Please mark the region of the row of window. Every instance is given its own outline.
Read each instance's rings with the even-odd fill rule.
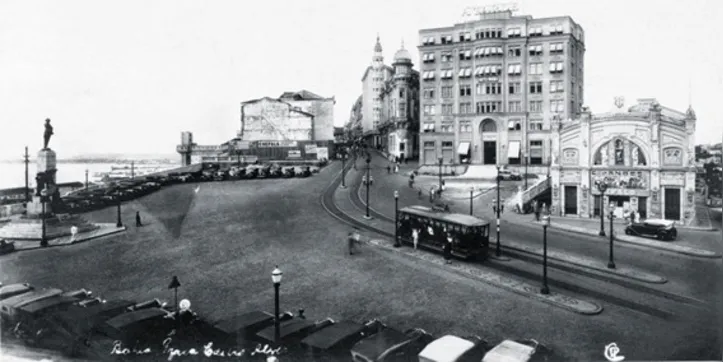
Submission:
[[[498,82],[480,82],[475,85],[476,95],[484,95],[503,94],[502,89],[502,83]],[[549,93],[555,93],[564,92],[564,82],[561,80],[553,80],[548,83],[550,83]],[[543,94],[543,81],[531,81],[529,84],[529,93],[534,94]],[[472,96],[471,84],[458,84],[459,96]],[[521,82],[508,83],[508,94],[521,94]],[[441,86],[441,98],[452,98],[454,94],[453,90],[454,86]],[[428,87],[423,89],[423,99],[435,99],[435,88]]]
[[[467,50],[463,49],[458,52],[460,60],[469,60],[473,58],[480,58],[502,56],[505,54],[502,46],[494,46],[492,47],[480,47],[475,49],[473,53],[472,49]],[[564,43],[551,43],[549,47],[549,54],[559,54],[564,52]],[[542,45],[532,45],[528,47],[529,56],[539,56],[544,54]],[[522,53],[521,47],[517,46],[509,46],[507,54],[510,57],[520,57]],[[422,61],[425,63],[431,63],[435,61],[435,52],[422,53]],[[452,52],[447,51],[441,53],[442,62],[450,62],[452,59]]]
[[[504,112],[501,101],[481,101],[475,103],[475,113],[478,114]],[[564,112],[564,100],[549,100],[550,107],[549,110],[552,113],[560,113]],[[533,113],[543,113],[543,101],[535,100],[528,102],[528,112]],[[525,112],[521,101],[508,101],[506,112]],[[460,102],[458,114],[473,114],[472,102]],[[436,115],[436,105],[423,105],[423,115],[430,116]],[[441,109],[443,115],[450,115],[454,113],[452,104],[444,103]],[[469,92],[469,89],[464,89],[465,92]]]
[[[482,39],[503,38],[503,29],[499,28],[493,29],[483,29],[475,31],[474,39],[478,40]],[[528,28],[527,35],[531,37],[540,36],[544,36],[544,31],[542,26],[533,26]],[[523,36],[522,28],[518,27],[508,28],[506,32],[508,38],[520,37]],[[548,27],[548,35],[559,35],[565,33],[562,25],[558,24]],[[457,38],[459,42],[470,42],[473,38],[471,32],[460,32]],[[437,43],[436,36],[426,36],[422,38],[422,45],[433,45]],[[441,35],[439,44],[449,44],[453,43],[453,35]]]
[[[472,122],[470,121],[462,120],[458,122],[458,129],[459,133],[472,133]],[[450,121],[444,121],[440,123],[440,128],[439,133],[454,133],[454,122]],[[432,122],[426,122],[421,126],[423,133],[436,133],[436,123]],[[521,130],[521,121],[516,119],[508,120],[508,131],[517,131]],[[542,130],[542,125],[543,123],[541,119],[530,119],[528,129],[531,130]],[[530,148],[542,147],[542,141],[538,140],[530,140]],[[483,128],[482,132],[491,130]],[[492,130],[491,132],[496,132],[496,130]]]
[[[486,65],[475,67],[474,74],[476,76],[498,76],[502,74],[502,65]],[[529,66],[529,75],[543,75],[543,63],[531,63]],[[561,62],[549,62],[549,72],[553,74],[562,73],[564,68],[564,63],[560,61]],[[509,64],[507,70],[508,75],[513,76],[519,76],[522,74],[521,69],[521,64]],[[458,76],[460,78],[467,78],[472,76],[473,72],[471,67],[463,67],[459,69]],[[453,69],[444,69],[439,71],[440,73],[440,79],[453,79]],[[422,79],[426,81],[430,81],[436,79],[436,71],[432,70],[423,72]]]

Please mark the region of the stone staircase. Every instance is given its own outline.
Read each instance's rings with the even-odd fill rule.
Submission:
[[[21,217],[4,224],[0,229],[0,238],[12,240],[40,240],[42,237],[42,220],[38,218]],[[45,230],[46,239],[51,239],[71,235],[70,228],[76,225],[79,234],[95,230],[99,227],[91,223],[79,216],[75,215],[59,215],[46,219],[46,232]]]

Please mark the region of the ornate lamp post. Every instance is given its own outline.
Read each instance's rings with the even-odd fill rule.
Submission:
[[[42,206],[41,223],[42,221],[41,241],[40,246],[44,247],[48,245],[46,234],[46,204],[49,191],[48,190],[46,185],[41,191],[41,202]]]
[[[616,267],[614,262],[613,245],[614,236],[613,232],[613,228],[614,210],[613,212],[614,205],[612,202],[610,205],[610,211],[609,216],[610,222],[609,249],[609,257],[608,268],[613,269],[617,268]]]
[[[473,215],[473,199],[474,187],[470,187],[470,215]]]
[[[282,278],[282,271],[276,266],[272,273],[272,279],[275,291],[275,342],[277,346],[280,344],[280,319],[279,296],[279,290]]]
[[[549,290],[547,278],[547,229],[550,223],[550,219],[549,215],[544,215],[542,219],[543,221],[543,285],[541,289],[541,294],[549,294]]]
[[[398,203],[399,195],[398,191],[394,191],[395,207],[395,238],[394,247],[400,247],[401,245],[399,241],[398,228],[398,221],[399,223],[398,214]]]
[[[604,194],[608,187],[606,183],[601,181],[596,181],[595,184],[598,189],[600,192],[600,199],[599,203],[600,209],[600,227],[599,236],[605,236],[604,225],[604,214],[605,214],[603,205]]]
[[[369,194],[370,180],[371,182],[370,175],[370,165],[371,159],[367,157],[366,162],[366,193],[366,214],[364,217],[367,219],[371,219],[369,205]]]
[[[501,176],[499,175],[500,167],[499,165],[496,166],[498,174],[496,178],[497,192],[497,197],[495,201],[495,205],[493,205],[493,210],[496,214],[496,238],[497,242],[496,249],[496,253],[495,253],[497,257],[501,256],[501,252],[500,245],[501,247],[500,234],[500,215],[503,211],[504,205],[500,205],[500,186]]]

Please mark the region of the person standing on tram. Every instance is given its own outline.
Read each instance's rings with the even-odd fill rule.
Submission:
[[[447,264],[451,264],[452,254],[452,237],[450,233],[448,232],[443,233],[446,234],[446,239],[444,243],[443,249],[445,262]]]
[[[414,246],[414,250],[417,250],[418,246],[419,235],[419,231],[415,226],[412,231],[412,237]]]

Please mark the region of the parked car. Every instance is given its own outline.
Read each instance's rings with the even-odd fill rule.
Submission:
[[[11,284],[0,287],[0,300],[2,300],[33,291],[36,288],[27,283],[14,283],[16,284]]]
[[[14,242],[10,241],[7,241],[3,239],[0,239],[0,255],[3,255],[11,252],[15,250],[15,246]]]
[[[490,349],[489,345],[479,337],[462,338],[451,335],[447,335],[435,340],[426,346],[418,355],[420,362],[479,362]]]
[[[247,342],[254,335],[261,330],[273,326],[274,320],[274,315],[264,311],[254,311],[219,321],[215,325],[216,328],[226,333],[231,343],[241,345]],[[287,312],[280,316],[279,321],[284,322],[293,319],[293,313]]]
[[[212,181],[214,177],[215,172],[216,171],[212,169],[209,169],[202,171],[201,181]]]
[[[290,178],[295,177],[296,172],[294,167],[288,167],[284,169],[284,178]]]
[[[498,177],[500,177],[500,180],[514,180],[512,181],[522,180],[522,177],[518,172],[509,170],[501,169],[498,173]]]
[[[250,167],[246,169],[246,173],[244,177],[244,178],[249,179],[254,179],[258,177],[259,173],[259,169],[255,167]]]
[[[481,362],[496,362],[500,361],[511,362],[547,361],[552,355],[552,350],[542,345],[538,342],[534,340],[517,341],[509,340],[505,340],[485,354],[485,355]]]
[[[272,168],[270,177],[273,178],[280,178],[284,176],[284,173],[282,168],[280,167],[275,167],[273,168]]]
[[[329,318],[319,321],[315,321],[304,319],[294,319],[283,322],[280,325],[280,343],[287,347],[296,345],[303,339],[312,334],[334,324],[334,321]],[[255,340],[262,343],[273,344],[275,337],[275,326],[270,326],[258,332],[254,337]]]
[[[214,175],[213,179],[216,181],[223,181],[228,179],[229,173],[225,170],[219,170],[215,172]]]
[[[309,177],[313,174],[312,173],[309,166],[305,166],[301,168],[301,172],[296,175],[303,178]]]
[[[425,346],[433,341],[435,338],[425,331],[421,329],[415,329],[409,330],[404,333],[391,328],[387,328],[377,333],[358,342],[351,350],[351,355],[354,362],[407,361],[412,361],[418,358],[418,355]]]
[[[626,227],[625,232],[628,235],[653,237],[659,240],[667,240],[671,241],[676,239],[677,235],[677,230],[674,225],[674,221],[659,219],[648,219],[638,223],[632,223]]]
[[[229,176],[234,179],[238,179],[244,177],[246,173],[246,167],[232,166],[229,172]]]
[[[313,359],[317,359],[324,357],[333,360],[344,360],[352,346],[361,340],[382,330],[386,327],[376,319],[363,324],[349,321],[342,321],[310,335],[301,341],[301,347],[304,351],[303,353]]]
[[[271,168],[268,166],[264,167],[262,167],[257,170],[259,170],[259,174],[258,177],[261,178],[269,178],[271,174]]]

